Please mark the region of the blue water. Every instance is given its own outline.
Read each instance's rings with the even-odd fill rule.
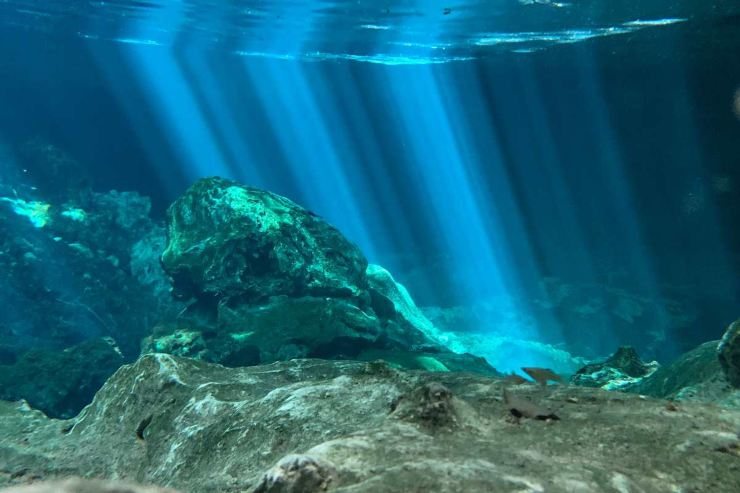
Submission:
[[[740,181],[740,103],[733,101],[740,86],[740,5],[736,2],[659,1],[641,2],[519,0],[475,1],[131,1],[8,1],[0,2],[0,176],[6,186],[39,185],[25,176],[19,145],[37,137],[64,150],[85,168],[97,190],[133,190],[152,198],[154,217],[161,221],[165,208],[200,176],[221,175],[281,194],[326,218],[360,247],[370,260],[388,267],[422,307],[463,307],[479,314],[478,331],[550,345],[587,358],[608,354],[619,344],[635,344],[650,357],[667,360],[703,341],[716,339],[737,314],[740,298],[740,236],[737,229]],[[535,356],[519,349],[495,362],[504,369],[516,368]],[[604,298],[629,292],[627,308],[605,309]],[[571,306],[555,306],[575,292]]]
[[[471,60],[503,52],[533,52],[557,45],[577,43],[597,38],[630,34],[646,29],[691,21],[713,21],[737,14],[731,2],[715,2],[706,6],[695,2],[654,1],[633,5],[599,1],[577,1],[527,0],[448,2],[440,0],[367,2],[359,1],[317,1],[305,0],[270,2],[258,1],[112,1],[70,2],[60,1],[4,1],[5,25],[42,32],[64,32],[85,39],[151,46],[197,45],[229,50],[238,55],[283,59],[328,60],[352,60],[391,65],[437,63],[459,60]]]

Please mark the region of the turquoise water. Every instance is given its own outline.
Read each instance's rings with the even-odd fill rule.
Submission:
[[[633,345],[644,359],[668,362],[701,343],[717,339],[737,316],[740,297],[739,164],[740,120],[740,6],[737,2],[479,1],[132,1],[88,2],[11,0],[0,3],[0,303],[0,366],[23,372],[29,388],[5,388],[3,399],[27,398],[53,414],[74,415],[115,367],[153,349],[223,362],[207,339],[222,327],[204,314],[185,331],[180,321],[210,302],[194,287],[184,299],[174,299],[179,279],[158,261],[168,242],[166,209],[200,178],[217,175],[284,196],[335,226],[373,264],[383,265],[406,290],[448,350],[477,354],[501,371],[516,371],[523,366],[546,366],[566,375],[624,345]],[[230,360],[235,366],[296,357],[359,357],[366,352],[398,351],[380,337],[368,345],[350,338],[314,347],[295,335],[279,352],[253,348]],[[110,363],[100,374],[73,383],[64,404],[48,403],[39,368],[61,373],[80,363],[59,357],[67,349],[105,339],[118,357],[87,345],[80,360],[102,352]],[[310,257],[322,247],[306,243],[296,249]],[[231,333],[236,345],[252,329]],[[218,307],[236,302],[217,293]],[[264,254],[245,249],[243,259]]]

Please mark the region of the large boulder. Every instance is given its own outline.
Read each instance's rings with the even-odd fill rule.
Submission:
[[[723,336],[718,346],[717,351],[720,364],[730,384],[736,387],[740,387],[740,319],[730,325]]]
[[[556,386],[544,393],[537,385],[510,385],[506,401],[502,397],[505,381],[480,375],[398,371],[381,362],[301,360],[241,368],[230,368],[160,354],[145,356],[132,365],[122,367],[97,394],[93,403],[74,419],[61,422],[47,418],[23,404],[0,403],[0,485],[73,475],[133,481],[195,493],[236,492],[343,492],[347,493],[431,491],[438,492],[648,492],[703,491],[735,493],[739,488],[738,463],[740,412],[690,402],[672,410],[661,400],[574,386]],[[559,420],[516,418],[512,415],[522,407],[547,410]]]
[[[162,257],[162,263],[178,296],[192,300],[188,309],[175,323],[160,326],[144,344],[143,352],[164,352],[216,362],[229,366],[240,366],[305,357],[338,358],[363,358],[362,353],[397,351],[417,354],[462,352],[424,316],[405,289],[382,267],[368,264],[361,252],[336,229],[314,214],[278,195],[219,178],[205,178],[196,183],[168,209],[168,241]],[[469,360],[471,368],[481,368],[481,362],[471,357],[453,358],[457,365]],[[405,356],[400,361],[416,361]]]
[[[278,195],[216,177],[199,180],[168,209],[168,241],[162,257],[162,264],[172,280],[175,293],[183,297],[216,297],[220,299],[236,297],[247,302],[264,300],[272,296],[316,296],[349,297],[358,295],[364,288],[367,262],[361,252],[336,229],[317,216]]]

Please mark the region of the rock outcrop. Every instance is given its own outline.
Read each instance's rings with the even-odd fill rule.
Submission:
[[[644,378],[648,377],[659,368],[658,362],[646,363],[641,360],[635,349],[629,346],[619,348],[615,353],[602,362],[588,364],[576,372],[570,380],[576,385],[602,388],[606,390],[626,390],[640,382]]]
[[[164,230],[156,225],[149,216],[150,200],[133,192],[88,193],[84,202],[48,202],[30,199],[24,187],[14,191],[0,186],[0,270],[4,273],[0,293],[6,308],[0,314],[0,336],[12,345],[7,350],[18,356],[29,348],[63,349],[95,337],[112,337],[124,353],[132,359],[138,356],[141,338],[147,334],[160,317],[174,316],[180,309],[168,293],[169,287],[158,261],[159,251],[152,254],[158,238],[164,239]]]
[[[160,326],[144,345],[144,352],[168,352],[233,366],[241,366],[295,358],[356,358],[368,351],[396,351],[423,354],[450,353],[450,342],[427,320],[406,291],[381,267],[368,264],[363,254],[336,229],[317,216],[281,196],[219,178],[207,178],[197,182],[169,208],[167,244],[162,257],[162,265],[170,277],[176,295],[191,302],[188,310],[177,322]],[[480,361],[471,358],[471,369],[480,368]]]
[[[382,362],[299,360],[242,368],[231,368],[155,353],[119,369],[78,417],[67,421],[50,420],[22,403],[0,403],[0,486],[68,476],[115,478],[195,493],[236,491],[265,492],[400,492],[416,491],[519,492],[709,491],[733,493],[740,489],[739,450],[740,412],[691,403],[668,407],[665,401],[583,387],[558,386],[545,391],[536,385],[508,386],[509,402],[550,410],[554,418],[540,420],[514,416],[502,399],[504,382],[497,379],[463,373],[398,372]]]
[[[28,143],[20,149],[18,166],[9,167],[7,180],[0,184],[0,298],[3,303],[0,313],[0,398],[23,398],[53,416],[66,417],[76,414],[89,401],[105,380],[124,360],[132,361],[139,356],[141,341],[158,321],[173,317],[183,308],[169,293],[170,286],[158,260],[165,241],[165,231],[150,215],[150,199],[133,192],[95,192],[81,165],[55,147],[38,140]],[[112,340],[114,344],[100,343],[103,337]],[[121,353],[112,352],[112,345]]]
[[[571,379],[572,384],[583,386],[600,387],[606,390],[618,390],[684,402],[698,402],[711,403],[728,408],[740,409],[740,389],[733,382],[734,373],[739,363],[738,335],[740,323],[736,322],[728,327],[722,341],[708,341],[681,355],[669,364],[661,367],[656,362],[648,363],[642,362],[634,349],[630,347],[622,347],[609,358],[602,362],[588,364],[576,372]]]
[[[63,481],[43,482],[25,486],[11,487],[0,490],[0,493],[179,493],[174,490],[153,487],[149,487],[115,481],[107,481],[87,480],[79,478],[71,478]]]
[[[740,409],[740,390],[731,386],[720,364],[717,350],[719,341],[709,341],[682,355],[670,364],[661,367],[651,374],[629,386],[623,387],[626,391],[683,402],[704,402],[728,408]]]

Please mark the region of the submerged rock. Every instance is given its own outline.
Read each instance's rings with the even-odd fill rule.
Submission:
[[[288,455],[282,459],[262,476],[258,485],[254,488],[253,493],[309,493],[327,491],[333,482],[335,473],[331,465],[310,456],[297,455]]]
[[[444,337],[416,305],[405,287],[396,282],[389,271],[378,265],[368,264],[366,271],[369,291],[374,309],[379,316],[403,325],[412,330],[419,330],[431,339],[438,340]]]
[[[640,359],[635,349],[629,346],[622,346],[615,353],[602,362],[589,364],[578,370],[571,378],[571,382],[577,385],[591,387],[598,387],[608,390],[625,390],[634,385],[657,370],[659,366],[657,362],[645,363]]]
[[[60,350],[96,337],[112,337],[125,355],[132,359],[138,356],[141,338],[147,334],[160,317],[174,316],[180,309],[162,285],[166,280],[158,261],[159,253],[143,246],[157,243],[157,237],[164,239],[164,230],[156,225],[149,215],[150,203],[148,198],[129,192],[88,193],[84,202],[31,202],[23,197],[33,192],[19,186],[18,198],[0,197],[0,269],[3,273],[0,295],[8,307],[0,313],[0,331],[7,332],[16,356],[31,348]]]
[[[400,419],[418,424],[429,431],[450,430],[458,426],[458,414],[452,393],[446,386],[437,382],[431,382],[423,385],[406,394],[399,397],[392,405],[393,415]]]
[[[69,418],[75,415],[90,402],[97,391],[125,360],[111,338],[88,341],[62,351],[42,349],[28,351],[12,364],[4,366],[0,365],[0,399],[9,400],[26,400],[32,406],[53,417]]]
[[[627,347],[621,348],[604,362],[586,365],[572,377],[572,382],[577,385],[599,387],[609,390],[620,390],[678,401],[713,403],[724,407],[740,409],[740,390],[732,383],[733,359],[736,355],[739,323],[735,321],[726,331],[722,341],[708,341],[681,355],[668,365],[659,367],[656,362],[646,364],[641,361],[634,349]]]
[[[243,368],[228,368],[162,354],[145,356],[115,373],[80,416],[64,422],[48,419],[24,404],[0,402],[0,485],[75,475],[125,479],[198,493],[234,491],[269,492],[434,492],[545,491],[555,493],[615,491],[705,491],[734,493],[740,486],[738,463],[740,412],[689,403],[669,411],[664,401],[582,387],[556,386],[544,394],[534,384],[510,387],[508,403],[502,400],[502,380],[462,373],[403,372],[379,363],[315,360],[297,360]],[[513,422],[509,415],[512,400],[552,411],[559,420],[542,421],[524,416]]]
[[[36,483],[31,485],[12,487],[0,490],[0,493],[177,493],[175,490],[143,486],[116,481],[108,481],[90,480],[79,478],[71,478],[61,481]]]
[[[718,341],[710,341],[681,356],[671,364],[662,367],[634,386],[629,388],[629,391],[657,397],[666,398],[678,401],[691,401],[712,403],[726,407],[736,408],[740,409],[740,390],[733,389],[722,370],[717,354]]]
[[[371,306],[358,306],[355,300],[346,298],[310,297],[295,298],[285,296],[274,298],[263,304],[222,303],[217,306],[215,316],[202,318],[186,316],[173,323],[160,325],[152,336],[144,340],[143,353],[160,352],[197,358],[230,366],[243,366],[288,359],[309,357],[366,359],[365,353],[379,352],[393,358],[409,352],[420,357],[427,353],[442,354],[473,371],[484,367],[486,372],[496,372],[491,366],[470,355],[459,355],[452,353],[409,323],[378,317]]]
[[[435,353],[450,353],[451,342],[435,328],[416,306],[407,291],[382,267],[368,264],[361,252],[336,229],[314,214],[278,195],[219,178],[207,178],[197,182],[169,208],[167,244],[161,261],[171,280],[175,293],[192,301],[189,308],[177,322],[158,330],[144,344],[144,352],[165,352],[194,357],[231,366],[241,366],[304,357],[355,358],[368,351]],[[470,358],[470,369],[481,368],[481,362]]]
[[[259,354],[259,361],[267,362],[294,358],[313,357],[335,357],[352,358],[365,347],[393,343],[382,338],[394,336],[385,330],[375,315],[368,309],[364,310],[348,299],[335,298],[302,297],[298,298],[280,297],[264,305],[239,305],[232,307],[220,304],[218,311],[220,337],[214,337],[208,345],[219,354],[224,355],[237,347],[253,346]]]
[[[368,263],[357,247],[344,238],[339,231],[315,215],[279,195],[215,177],[198,181],[168,209],[168,241],[162,257],[162,264],[172,279],[175,293],[183,297],[213,297],[220,299],[238,298],[243,302],[261,301],[274,296],[319,296],[348,297],[357,296],[365,287],[365,269]]]
[[[53,416],[72,416],[87,404],[103,382],[123,361],[138,358],[142,339],[158,321],[176,316],[182,308],[169,293],[170,286],[159,262],[166,231],[151,218],[149,199],[133,192],[93,192],[80,164],[53,146],[34,140],[21,149],[17,170],[22,176],[9,176],[8,182],[0,183],[0,298],[3,302],[0,318],[0,393],[4,398],[25,399]],[[111,339],[114,344],[101,343],[102,338]]]
[[[736,387],[740,387],[740,320],[733,323],[729,326],[721,340],[717,349],[720,364],[730,384]]]
[[[657,366],[657,362],[647,363],[643,362],[633,347],[629,346],[621,347],[602,364],[619,370],[629,376],[634,378],[646,376],[656,370]]]

